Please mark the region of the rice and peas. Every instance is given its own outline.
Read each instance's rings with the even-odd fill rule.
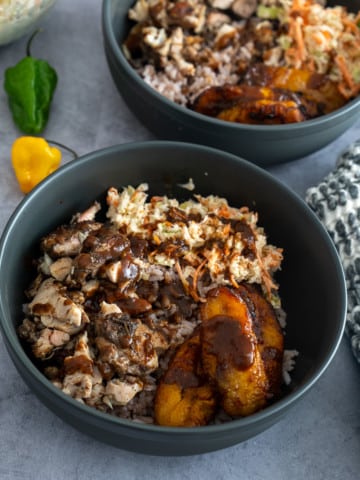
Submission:
[[[99,222],[94,219],[102,207],[96,202],[84,212],[75,215],[69,224],[60,226],[41,240],[41,256],[36,259],[37,275],[27,291],[28,302],[24,307],[25,317],[17,331],[34,361],[54,385],[80,402],[117,416],[153,424],[153,405],[158,383],[175,351],[194,331],[201,321],[199,309],[211,289],[223,285],[234,289],[243,282],[259,286],[277,313],[281,327],[285,329],[285,322],[274,274],[281,266],[282,250],[267,243],[266,233],[258,224],[258,215],[246,207],[236,208],[229,206],[226,199],[215,196],[204,197],[197,195],[182,203],[167,197],[148,197],[146,183],[135,188],[130,186],[120,191],[111,187],[107,193],[106,222]],[[289,371],[294,367],[295,351],[285,351],[283,361],[283,384],[290,383]],[[216,421],[230,420],[221,414]]]
[[[122,46],[125,55],[132,66],[147,83],[167,98],[183,106],[189,106],[206,88],[240,84],[245,72],[251,65],[261,64],[267,67],[284,67],[324,75],[335,84],[345,103],[357,96],[360,90],[360,14],[349,13],[343,6],[326,7],[324,2],[312,0],[263,0],[246,2],[239,0],[191,0],[181,1],[155,0],[137,0],[129,11],[129,19],[135,22]]]

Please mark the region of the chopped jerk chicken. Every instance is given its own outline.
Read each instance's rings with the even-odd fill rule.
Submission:
[[[101,223],[91,222],[86,222],[76,223],[60,227],[42,240],[42,249],[52,258],[58,258],[64,256],[75,256],[80,252],[84,241],[91,231],[97,230],[101,227]]]
[[[70,334],[78,333],[89,320],[88,316],[82,306],[73,302],[66,292],[62,284],[50,278],[44,280],[35,296],[28,306],[30,313],[40,318],[42,324],[46,327],[54,328]]]

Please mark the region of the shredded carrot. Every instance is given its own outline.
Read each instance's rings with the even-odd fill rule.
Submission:
[[[276,284],[273,281],[268,272],[265,272],[263,280],[265,286],[266,292],[270,295],[272,291],[278,288]]]
[[[302,0],[293,0],[292,4],[292,8],[290,9],[294,12],[297,12],[302,10],[304,7],[304,1]]]
[[[320,50],[326,52],[338,67],[342,78],[338,83],[338,90],[347,100],[359,94],[360,88],[355,82],[350,70],[350,64],[355,64],[360,62],[360,29],[358,24],[360,21],[360,11],[356,16],[349,14],[346,8],[342,8],[340,12],[340,19],[343,27],[342,31],[337,33],[338,37],[334,39],[339,47],[334,57],[331,51],[333,49],[331,32],[319,24],[317,29],[312,33],[310,33],[311,37],[304,37],[304,32],[308,25],[314,27],[313,13],[312,9],[315,3],[313,0],[293,0],[292,4],[289,11],[289,35],[293,41],[291,47],[286,49],[284,53],[285,59],[288,64],[297,68],[304,68],[310,71],[317,71],[319,67],[313,58],[309,55],[307,42],[311,41],[318,46]],[[346,58],[339,52],[346,51]],[[350,40],[346,38],[345,34],[351,35]]]
[[[319,29],[321,30],[318,31],[313,33],[312,37],[315,42],[316,43],[326,48],[329,44],[329,42],[331,39],[331,35],[328,31]]]
[[[345,59],[342,55],[337,55],[334,60],[337,65],[339,68],[345,81],[352,90],[355,86],[355,84],[352,76],[347,66]]]
[[[163,200],[163,197],[159,196],[153,196],[152,198],[151,196],[150,203],[152,203],[153,204]]]
[[[208,261],[207,259],[204,259],[196,269],[196,270],[193,277],[192,288],[191,292],[190,292],[193,297],[195,301],[205,302],[207,300],[206,299],[198,295],[198,281],[200,277],[200,274],[203,270],[203,268]]]
[[[265,266],[264,263],[263,259],[260,253],[257,249],[256,253],[256,257],[260,265],[261,270],[263,273],[262,279],[266,292],[270,295],[273,290],[278,288],[278,287],[273,280],[271,274]]]
[[[200,277],[200,273],[203,268],[208,261],[206,258],[205,258],[196,269],[194,274],[193,281],[193,286],[194,290],[197,290],[197,284]]]
[[[316,66],[315,62],[313,58],[309,58],[306,63],[306,67],[308,71],[313,72],[317,71],[316,70]]]
[[[360,31],[358,26],[357,23],[356,18],[355,21],[344,16],[342,21],[346,30],[356,34],[356,36],[358,36]],[[359,18],[358,22],[360,20],[360,16],[359,14]]]
[[[190,289],[189,286],[189,284],[185,277],[180,265],[179,261],[177,260],[175,263],[175,268],[186,293],[188,294]]]
[[[349,99],[353,98],[354,97],[359,94],[360,90],[360,85],[354,85],[354,87],[352,88],[348,86],[345,82],[340,82],[338,85],[338,89],[341,94],[342,94],[344,98]]]
[[[239,288],[239,284],[237,283],[233,274],[230,274],[230,281],[233,287],[235,288]]]
[[[295,48],[291,47],[292,48],[288,48],[285,53],[285,57],[288,64],[293,65],[294,63],[297,67],[296,63],[297,57],[297,52]]]
[[[301,21],[300,17],[296,17],[294,20],[293,24],[295,40],[298,48],[297,53],[298,51],[298,57],[300,62],[302,62],[306,59],[307,53],[302,30]]]
[[[219,208],[218,215],[225,218],[229,218],[230,214],[229,209],[227,206],[223,205]]]
[[[274,281],[269,271],[266,269],[262,259],[259,255],[257,257],[259,261],[261,270],[262,270],[263,274],[263,278],[262,278],[265,288],[266,292],[270,295],[273,290],[277,290],[279,288],[278,287]]]
[[[158,235],[154,233],[153,236],[153,240],[156,245],[160,245],[161,244],[161,240]]]
[[[324,38],[322,34],[322,32],[316,32],[313,36],[314,41],[319,45],[322,45],[324,42]]]
[[[230,223],[227,223],[224,227],[222,233],[224,237],[228,236],[230,232],[231,228],[231,227]]]

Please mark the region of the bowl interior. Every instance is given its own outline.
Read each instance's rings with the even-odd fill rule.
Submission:
[[[29,363],[14,330],[22,319],[22,305],[25,300],[23,293],[33,275],[31,259],[36,255],[40,237],[59,225],[69,221],[73,214],[87,208],[96,199],[102,201],[109,186],[118,187],[148,182],[151,194],[174,196],[185,199],[192,194],[178,186],[192,177],[196,187],[195,192],[204,195],[214,194],[226,197],[229,203],[239,207],[245,205],[259,213],[259,224],[265,228],[269,242],[284,249],[284,261],[282,269],[277,277],[284,308],[287,313],[286,348],[300,351],[292,376],[293,382],[281,404],[283,409],[310,388],[324,371],[335,353],[343,331],[346,305],[343,273],[333,244],[320,223],[303,201],[283,185],[261,169],[232,155],[204,147],[181,143],[161,142],[146,142],[141,144],[129,144],[114,147],[87,155],[81,159],[66,165],[49,177],[24,199],[12,216],[2,236],[0,248],[0,268],[1,272],[0,311],[1,323],[8,349],[24,364]],[[271,406],[262,413],[262,418],[272,411]]]
[[[326,5],[330,7],[334,7],[340,5],[344,6],[351,12],[357,13],[360,9],[360,0],[326,0]]]

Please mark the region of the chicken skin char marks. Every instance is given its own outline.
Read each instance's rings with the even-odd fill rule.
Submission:
[[[155,419],[158,424],[172,426],[195,426],[207,424],[220,408],[227,414],[233,417],[249,415],[265,407],[269,401],[279,395],[282,382],[282,364],[284,347],[283,334],[273,309],[257,287],[247,284],[242,284],[237,288],[219,287],[210,291],[205,302],[201,308],[201,323],[196,331],[176,352],[166,372],[160,381],[155,399]]]

